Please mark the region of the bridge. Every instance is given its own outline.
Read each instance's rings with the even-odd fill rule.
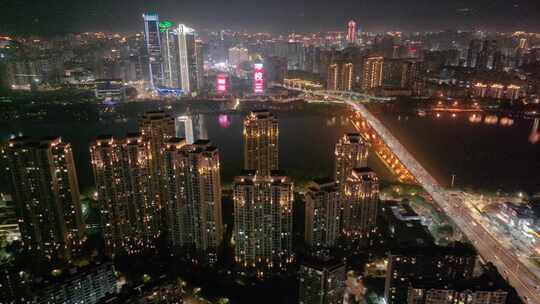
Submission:
[[[477,215],[465,205],[465,197],[457,193],[448,191],[438,183],[377,118],[369,112],[361,102],[382,101],[374,97],[351,92],[327,91],[308,91],[304,93],[327,99],[332,99],[347,104],[368,123],[370,127],[376,134],[388,147],[399,161],[425,190],[454,223],[471,242],[483,260],[493,263],[501,274],[513,286],[524,303],[531,304],[540,304],[540,270],[524,258],[516,255],[517,249],[504,247],[495,234],[484,227]]]
[[[314,90],[316,91],[308,90],[302,90],[294,87],[282,86],[285,88],[296,91],[300,91],[307,95],[322,97],[330,102],[339,102],[343,103],[345,99],[346,100],[354,101],[371,102],[390,102],[395,100],[397,98],[391,97],[380,97],[372,95],[362,93],[347,91],[334,91]]]

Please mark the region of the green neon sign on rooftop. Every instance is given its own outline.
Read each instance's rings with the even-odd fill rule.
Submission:
[[[159,27],[161,32],[164,32],[169,28],[173,26],[173,23],[169,21],[162,21],[160,22],[159,23]]]

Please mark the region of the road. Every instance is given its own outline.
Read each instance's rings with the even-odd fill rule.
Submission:
[[[523,302],[530,304],[540,304],[540,270],[532,264],[524,264],[519,257],[514,254],[513,250],[507,248],[475,218],[470,209],[466,207],[462,197],[448,191],[439,184],[407,150],[375,116],[371,114],[359,100],[365,100],[366,96],[362,94],[318,91],[312,92],[307,93],[327,99],[334,99],[347,104],[364,118],[395,155],[405,166],[423,188],[430,194],[433,199],[453,221],[457,226],[471,242],[483,259],[494,264],[500,272],[516,290]]]

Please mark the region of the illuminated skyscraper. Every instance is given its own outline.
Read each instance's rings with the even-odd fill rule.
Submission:
[[[59,255],[63,257],[69,257],[70,251],[77,251],[84,239],[84,223],[82,217],[79,189],[71,145],[62,141],[60,137],[47,138],[40,141],[34,141],[24,137],[19,137],[9,141],[5,151],[6,162],[16,205],[16,213],[19,220],[19,226],[24,246],[29,249],[40,251],[50,256]]]
[[[181,89],[187,94],[199,91],[202,85],[203,76],[202,55],[202,51],[201,47],[196,40],[196,34],[194,30],[180,23],[177,28],[179,60],[180,78]]]
[[[343,261],[333,260],[322,261],[316,260],[310,260],[302,263],[298,274],[299,280],[299,304],[343,304],[344,300],[346,273],[345,263]]]
[[[152,186],[152,190],[157,204],[157,208],[162,209],[160,197],[162,189],[162,176],[163,152],[166,142],[171,138],[175,137],[176,133],[175,122],[174,118],[162,111],[149,111],[143,115],[139,123],[139,131],[144,142],[148,143],[149,152],[150,170]]]
[[[186,144],[184,139],[172,138],[168,142],[164,152],[164,173],[165,179],[164,200],[167,223],[169,244],[178,249],[184,249],[204,257],[210,262],[215,262],[217,258],[217,250],[222,241],[223,233],[221,202],[220,166],[218,149],[207,140],[198,140],[192,145]]]
[[[309,187],[305,199],[305,242],[310,248],[314,255],[324,255],[329,248],[333,247],[340,233],[339,229],[340,221],[340,193],[339,188],[335,181],[328,179],[313,181]]]
[[[368,149],[368,143],[357,133],[350,133],[345,135],[337,142],[335,149],[335,166],[334,179],[342,186],[355,168],[367,167]]]
[[[143,13],[144,27],[144,35],[148,59],[148,71],[149,73],[148,78],[151,90],[154,90],[163,85],[163,80],[164,70],[162,62],[162,48],[159,21],[159,16],[154,13]]]
[[[256,175],[254,171],[246,171],[243,175],[235,178],[233,190],[234,210],[234,224],[235,258],[236,262],[245,267],[255,267],[262,266],[272,268],[281,269],[293,260],[292,243],[292,219],[293,185],[290,179],[274,170],[271,175],[266,176]]]
[[[354,65],[348,61],[344,63],[336,63],[329,65],[328,69],[327,86],[328,90],[348,91],[352,91],[354,78]]]
[[[354,78],[354,67],[352,63],[344,63],[341,68],[341,85],[340,90],[347,91],[352,91]]]
[[[354,20],[350,20],[348,23],[347,28],[347,34],[346,39],[348,44],[353,45],[355,45],[357,42],[357,26],[355,21]]]
[[[344,234],[352,239],[359,239],[369,237],[376,227],[376,222],[378,210],[379,190],[379,183],[377,175],[370,169],[365,167],[363,168],[357,168],[353,169],[350,175],[344,183],[342,230]]]
[[[361,82],[361,86],[362,90],[367,91],[382,86],[383,76],[383,69],[384,57],[370,57],[364,60],[363,70]]]
[[[327,89],[330,90],[338,90],[339,82],[339,65],[335,63],[333,64],[328,65],[327,82]]]
[[[180,77],[179,63],[178,50],[178,38],[177,34],[176,29],[171,22],[165,21],[161,21],[160,24],[161,39],[163,46],[162,51],[164,72],[163,81],[163,86],[172,89],[180,89],[181,86],[179,81]]]
[[[175,27],[169,22],[161,22],[161,26],[163,45],[164,77],[164,85],[170,88],[179,89],[186,95],[198,92],[202,88],[203,74],[203,67],[202,48],[195,38],[197,38],[195,30],[182,24]]]
[[[102,218],[106,247],[109,254],[119,253],[124,250],[129,254],[141,251],[146,248],[153,248],[155,239],[159,236],[159,209],[156,202],[152,187],[151,160],[149,145],[139,133],[129,135],[124,139],[118,140],[110,136],[101,136],[90,145],[91,158],[98,197],[98,202],[102,211]]]
[[[161,154],[166,142],[171,138],[175,136],[175,122],[173,117],[162,111],[149,111],[143,115],[139,123],[139,129],[144,141],[150,142],[150,151],[152,158],[153,168],[159,167],[158,165],[162,160]]]
[[[262,110],[252,112],[244,119],[244,129],[243,133],[244,141],[244,170],[256,170],[258,175],[269,175],[271,170],[278,170],[278,120],[268,111]]]

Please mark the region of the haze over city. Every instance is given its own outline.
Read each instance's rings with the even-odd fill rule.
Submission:
[[[507,0],[444,1],[411,0],[399,1],[344,0],[332,1],[314,0],[290,1],[251,1],[245,0],[223,1],[146,1],[138,0],[94,1],[70,0],[48,1],[25,1],[5,0],[0,5],[0,33],[13,34],[45,34],[49,35],[88,31],[119,31],[126,32],[139,30],[138,19],[141,12],[148,11],[158,12],[164,19],[180,20],[195,27],[213,29],[230,28],[236,30],[286,32],[294,30],[312,32],[340,29],[343,22],[352,18],[358,21],[362,28],[371,31],[416,31],[454,29],[467,30],[518,31],[516,30],[540,31],[540,11],[536,0]]]

